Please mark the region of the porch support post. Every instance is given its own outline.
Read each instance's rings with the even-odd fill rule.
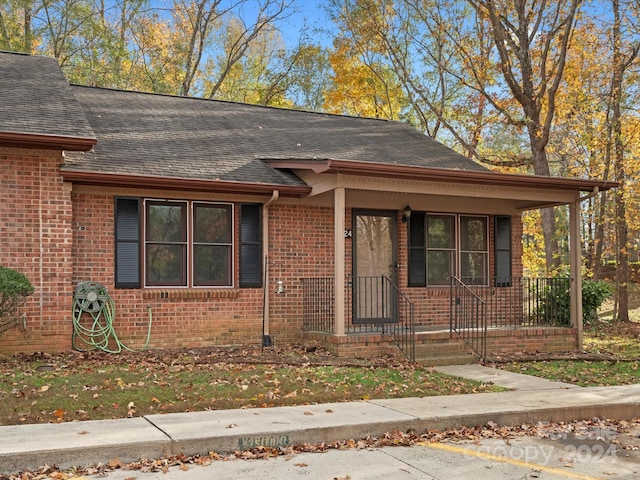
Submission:
[[[570,315],[571,325],[577,328],[577,346],[579,350],[583,350],[583,323],[582,300],[582,276],[581,272],[582,268],[581,245],[579,232],[580,220],[580,201],[569,204],[570,214],[570,281],[571,306]]]
[[[345,191],[344,187],[339,187],[334,190],[334,274],[335,300],[334,305],[335,309],[334,316],[334,329],[335,335],[340,336],[345,335],[345,238],[344,234],[345,226]]]

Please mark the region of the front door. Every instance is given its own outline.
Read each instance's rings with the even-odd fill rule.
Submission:
[[[396,211],[388,211],[356,210],[353,214],[354,238],[353,261],[353,323],[380,323],[397,321],[397,246]]]

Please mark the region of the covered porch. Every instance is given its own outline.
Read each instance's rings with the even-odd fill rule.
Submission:
[[[451,169],[332,160],[271,160],[272,167],[289,169],[311,186],[312,191],[302,202],[331,208],[333,212],[333,276],[299,278],[303,338],[321,341],[340,354],[351,355],[401,352],[413,360],[422,343],[447,339],[442,349],[458,349],[452,342],[461,342],[465,355],[480,358],[506,349],[537,350],[550,348],[569,350],[582,349],[581,253],[579,230],[581,200],[616,185],[601,181],[503,174],[485,171],[464,171]],[[564,279],[528,278],[523,274],[521,212],[568,204],[570,228],[569,248],[570,276]],[[553,299],[560,292],[564,303]]]
[[[448,324],[432,324],[416,316],[425,314],[417,311],[413,301],[385,276],[356,278],[349,276],[345,282],[345,336],[357,338],[365,342],[371,342],[373,336],[379,336],[380,344],[389,343],[384,353],[393,353],[395,349],[410,360],[422,363],[447,363],[453,360],[466,361],[484,360],[490,352],[507,338],[512,340],[518,337],[539,336],[552,338],[558,348],[564,343],[574,349],[575,338],[563,343],[562,338],[574,334],[570,322],[570,278],[492,277],[486,284],[480,285],[453,278],[450,286],[448,316]],[[311,338],[335,335],[335,285],[333,277],[318,278],[302,278],[303,312],[303,331]],[[529,347],[546,348],[542,343]],[[441,352],[437,351],[436,344],[441,344]]]

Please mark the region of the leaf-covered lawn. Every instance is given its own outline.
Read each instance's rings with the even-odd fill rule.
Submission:
[[[509,366],[509,370],[582,386],[609,386],[634,384],[640,382],[640,362],[636,361],[630,362],[591,361],[575,360],[557,360],[549,361],[528,362],[516,368]]]
[[[633,322],[619,322],[615,323],[603,323],[585,330],[584,341],[584,352],[578,355],[568,355],[563,359],[548,355],[548,359],[544,359],[544,355],[539,355],[540,359],[536,360],[534,355],[531,360],[523,361],[524,355],[516,361],[504,363],[501,367],[510,371],[528,374],[583,386],[605,386],[624,385],[640,383],[640,324]]]
[[[107,354],[99,352],[0,357],[0,425],[118,418],[160,413],[350,401],[357,400],[497,391],[497,387],[439,374],[402,361],[383,359],[375,361],[339,359],[319,349],[273,349],[246,348],[170,351],[152,351],[137,353]]]

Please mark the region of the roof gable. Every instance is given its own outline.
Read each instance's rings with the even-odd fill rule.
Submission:
[[[95,136],[79,105],[73,96],[66,80],[55,58],[32,56],[23,54],[0,52],[0,145],[36,147],[41,146],[63,149],[89,149],[95,142]]]

